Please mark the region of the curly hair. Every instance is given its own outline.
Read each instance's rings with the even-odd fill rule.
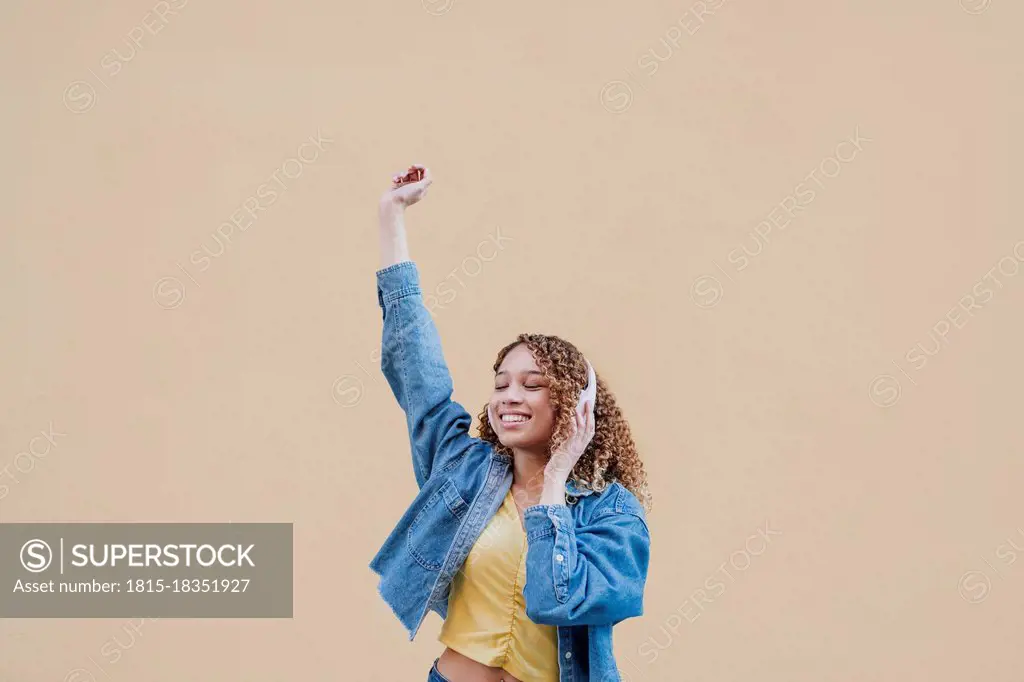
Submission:
[[[633,493],[648,512],[653,500],[648,488],[647,475],[634,443],[629,426],[612,393],[597,374],[597,397],[595,409],[595,432],[592,440],[573,468],[572,477],[578,487],[601,492],[615,479]],[[524,333],[499,351],[493,367],[494,372],[498,371],[506,355],[519,344],[525,344],[533,355],[540,369],[550,381],[549,395],[555,414],[555,424],[551,439],[552,449],[566,440],[572,433],[572,420],[580,391],[586,386],[587,370],[585,357],[573,344],[557,336]],[[496,451],[511,456],[511,449],[501,444],[489,422],[486,403],[480,414],[480,438],[492,444]]]

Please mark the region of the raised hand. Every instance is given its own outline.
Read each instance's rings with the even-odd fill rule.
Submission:
[[[392,178],[391,188],[382,195],[381,200],[398,204],[405,208],[418,202],[425,197],[426,193],[432,182],[430,170],[422,165],[415,164],[410,166],[406,172],[395,174]]]

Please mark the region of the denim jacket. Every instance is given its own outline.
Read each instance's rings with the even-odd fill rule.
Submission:
[[[383,317],[381,369],[405,414],[415,478],[420,490],[369,565],[379,576],[378,590],[413,639],[430,609],[446,618],[451,583],[480,535],[505,498],[512,482],[511,457],[497,453],[490,443],[470,435],[471,415],[452,396],[453,386],[434,321],[424,304],[417,266],[409,260],[376,271],[378,301]],[[569,504],[531,506],[523,512],[527,539],[526,580],[523,589],[527,616],[536,623],[557,626],[560,682],[620,681],[612,645],[612,626],[624,619],[643,614],[643,594],[649,562],[649,533],[643,508],[633,494],[616,481],[599,493],[579,488],[568,482]]]

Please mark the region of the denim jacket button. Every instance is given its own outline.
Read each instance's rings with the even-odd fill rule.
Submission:
[[[571,659],[572,655],[572,653],[567,651],[565,654],[565,658],[567,659]]]
[[[555,560],[560,563],[564,560],[564,558],[562,554],[558,554],[555,556]]]

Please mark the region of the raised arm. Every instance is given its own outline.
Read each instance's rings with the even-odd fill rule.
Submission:
[[[432,183],[432,177],[428,168],[420,165],[413,165],[404,173],[399,173],[392,176],[391,188],[382,195],[379,202],[379,238],[381,270],[397,263],[410,260],[406,236],[404,215],[405,209],[423,199]]]
[[[406,235],[404,215],[405,206],[397,201],[389,192],[381,197],[379,204],[379,226],[380,264],[381,270],[397,263],[410,260]]]
[[[452,400],[453,384],[442,350],[439,335],[432,317],[424,305],[418,267],[409,259],[404,220],[404,209],[422,198],[431,181],[428,169],[414,165],[406,175],[393,178],[392,189],[379,200],[381,268],[376,273],[378,303],[383,315],[381,367],[396,399],[405,413],[416,481],[420,488],[432,474],[458,462],[468,448],[481,442],[469,434],[472,418],[462,405]]]

